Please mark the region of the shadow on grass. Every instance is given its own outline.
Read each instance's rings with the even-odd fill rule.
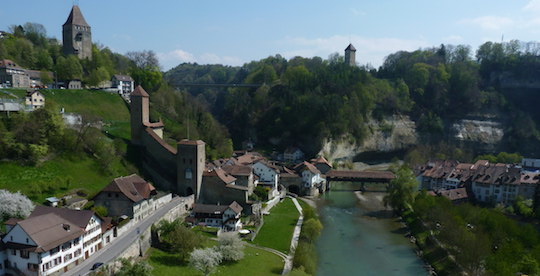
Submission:
[[[178,256],[167,254],[169,255],[151,256],[150,259],[155,262],[167,266],[173,266],[184,267],[188,265],[188,263],[182,260],[180,260]]]
[[[277,275],[281,275],[282,273],[282,269],[280,268],[273,268],[271,271],[271,273]]]

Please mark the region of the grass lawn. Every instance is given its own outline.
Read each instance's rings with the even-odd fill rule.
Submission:
[[[281,258],[273,254],[260,249],[252,248],[246,246],[244,251],[245,257],[241,261],[231,264],[221,264],[212,275],[219,276],[227,276],[231,275],[240,276],[265,275],[281,275],[284,263]],[[165,252],[158,249],[152,248],[148,259],[149,263],[153,268],[152,274],[157,276],[166,275],[199,276],[203,274],[178,261],[177,255]]]
[[[255,244],[275,249],[288,254],[290,246],[294,228],[298,220],[299,214],[294,204],[291,199],[287,198],[270,210],[270,215],[264,216],[264,224],[254,241]]]
[[[85,157],[69,158],[61,157],[57,157],[53,159],[45,162],[36,167],[30,166],[22,166],[14,162],[0,162],[0,189],[6,189],[13,192],[19,191],[28,196],[34,201],[38,203],[43,203],[45,198],[52,196],[61,196],[70,190],[75,189],[84,189],[87,194],[92,195],[106,186],[116,176],[109,176],[101,172],[95,160]],[[129,174],[121,164],[114,164],[118,172],[122,175]],[[69,186],[65,185],[69,180]]]

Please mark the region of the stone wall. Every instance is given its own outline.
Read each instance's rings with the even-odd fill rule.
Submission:
[[[174,185],[176,182],[176,151],[169,145],[163,145],[166,143],[154,133],[150,128],[141,133],[141,138],[144,149],[143,150],[143,170],[151,176],[154,184],[156,184],[159,189],[163,190],[174,191]]]
[[[120,259],[125,259],[141,257],[145,255],[148,250],[151,246],[152,242],[152,235],[151,226],[146,229],[141,229],[141,236],[131,245],[122,252],[114,261],[109,264],[109,271],[115,272],[120,266]],[[157,225],[162,220],[172,221],[178,218],[183,218],[187,216],[194,203],[194,196],[190,196],[181,198],[179,203],[165,214],[165,215],[153,225]],[[125,229],[129,229],[126,224]],[[117,232],[120,233],[120,230]]]

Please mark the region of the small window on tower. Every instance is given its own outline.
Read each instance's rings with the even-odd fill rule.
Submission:
[[[186,168],[185,171],[185,179],[192,179],[192,172],[191,168]]]

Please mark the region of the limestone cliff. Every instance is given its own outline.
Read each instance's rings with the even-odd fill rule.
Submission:
[[[371,120],[368,123],[369,132],[366,138],[359,144],[345,136],[338,140],[326,140],[323,144],[323,146],[319,153],[323,155],[328,159],[332,161],[337,160],[351,160],[360,153],[369,152],[391,152],[410,148],[420,142],[415,123],[407,116],[392,116],[381,121]],[[498,121],[495,117],[487,117],[472,119],[462,119],[448,126],[448,141],[459,147],[473,147],[477,150],[487,152],[496,150],[503,140],[504,130],[502,123]]]
[[[338,140],[326,140],[323,145],[322,149],[319,153],[331,160],[352,159],[360,153],[373,151],[388,152],[404,149],[417,144],[418,140],[418,136],[415,123],[407,116],[399,116],[395,115],[387,118],[381,121],[371,120],[367,123],[369,132],[366,138],[359,144],[356,143],[345,137]]]

